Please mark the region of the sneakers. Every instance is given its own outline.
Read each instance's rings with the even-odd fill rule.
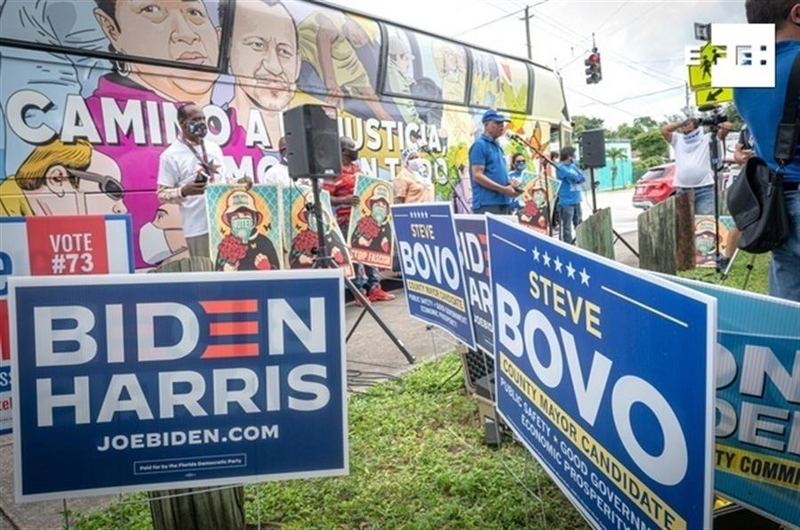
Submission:
[[[371,301],[366,290],[360,289],[359,291],[363,297]],[[363,306],[363,304],[359,298],[354,296],[354,301],[356,306],[361,307]]]
[[[395,300],[393,299],[397,298],[393,295],[385,292],[380,285],[375,285],[369,292],[368,298],[370,302],[375,302]]]

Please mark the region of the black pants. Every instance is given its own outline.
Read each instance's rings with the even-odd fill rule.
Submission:
[[[486,205],[488,206],[483,206],[474,210],[474,214],[481,214],[490,213],[498,215],[508,215],[512,214],[510,205]]]

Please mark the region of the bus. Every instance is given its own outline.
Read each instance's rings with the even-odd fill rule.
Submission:
[[[156,195],[159,154],[178,137],[177,108],[190,101],[202,106],[210,124],[209,138],[222,147],[227,168],[236,176],[247,176],[256,181],[278,160],[278,141],[282,134],[282,112],[299,104],[320,103],[337,107],[340,134],[355,140],[363,173],[390,180],[397,171],[403,150],[411,145],[424,150],[439,199],[451,200],[454,187],[469,182],[468,148],[482,131],[481,114],[491,107],[509,114],[512,129],[543,151],[571,142],[571,126],[560,76],[554,71],[530,61],[498,53],[318,1],[306,0],[49,0],[30,2],[9,0],[0,4],[0,216],[45,216],[130,213],[132,220],[136,269],[147,269],[188,255],[177,205],[160,204]],[[530,169],[537,170],[540,160],[526,152]],[[508,154],[520,147],[507,145]]]

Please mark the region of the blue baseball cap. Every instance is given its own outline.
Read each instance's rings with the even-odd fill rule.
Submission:
[[[507,122],[511,120],[506,116],[494,109],[488,109],[483,115],[482,120],[482,124],[490,121],[499,122]]]

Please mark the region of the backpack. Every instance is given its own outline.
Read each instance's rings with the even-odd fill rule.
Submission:
[[[756,254],[768,252],[782,245],[789,237],[791,228],[784,200],[783,179],[784,168],[793,160],[800,135],[800,121],[798,117],[798,92],[800,88],[800,53],[795,58],[790,74],[782,118],[777,130],[774,156],[779,165],[777,171],[772,171],[761,157],[753,157],[748,160],[738,177],[729,188],[727,199],[728,208],[741,235],[738,246],[742,250]]]

